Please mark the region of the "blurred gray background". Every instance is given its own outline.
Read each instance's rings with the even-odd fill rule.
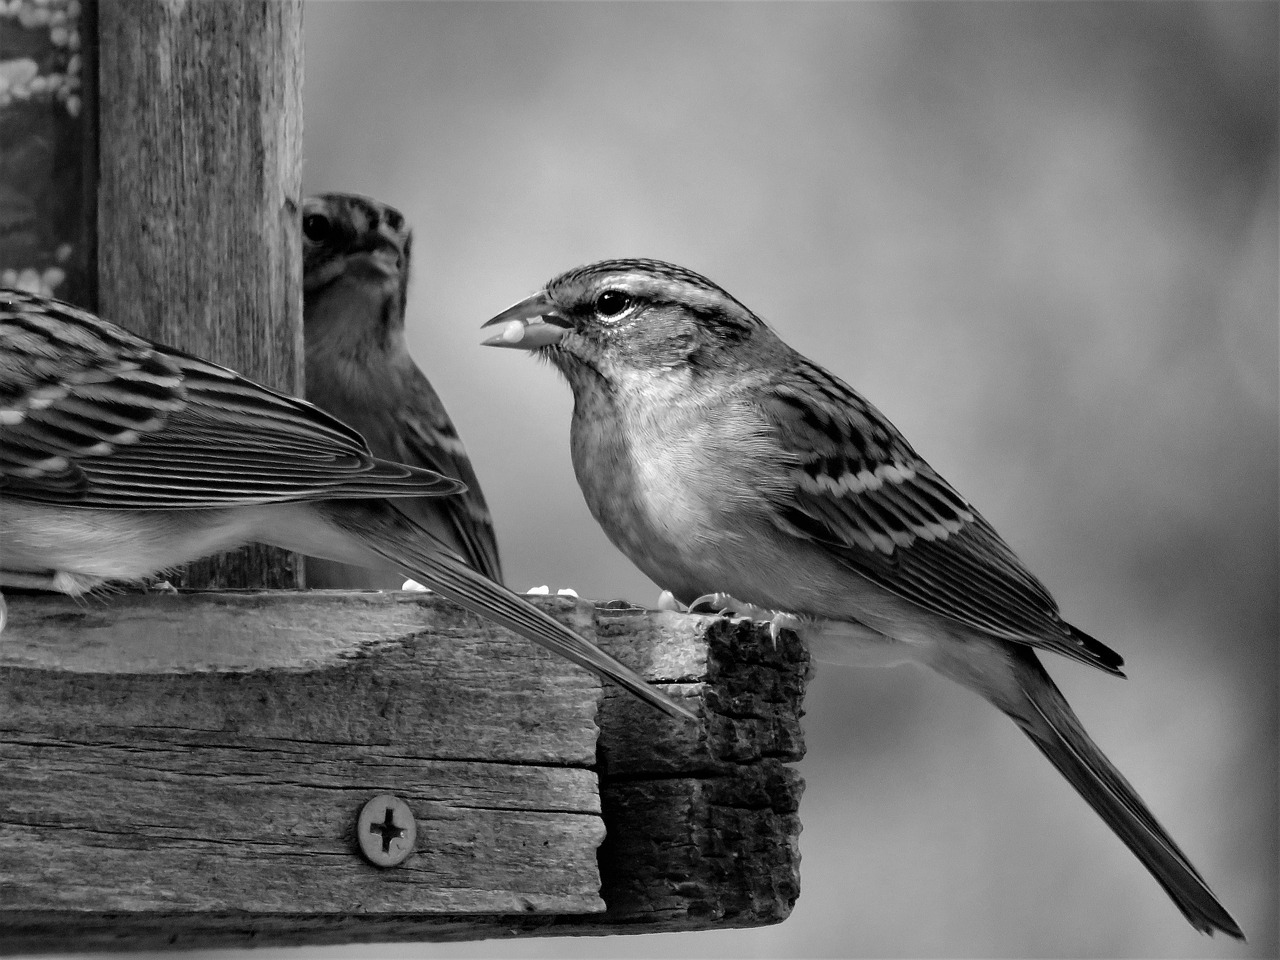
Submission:
[[[776,928],[642,937],[302,950],[315,957],[956,956],[1275,956],[1277,952],[1277,438],[1277,4],[324,3],[306,7],[306,189],[365,192],[399,207],[417,228],[408,324],[414,354],[440,390],[469,448],[493,508],[512,586],[573,586],[585,596],[655,602],[658,590],[607,542],[584,507],[568,460],[569,390],[525,354],[479,348],[481,322],[566,268],[605,257],[649,255],[704,272],[877,404],[997,528],[1055,593],[1067,617],[1123,652],[1131,678],[1121,682],[1057,658],[1047,664],[1093,735],[1131,780],[1249,934],[1248,946],[1195,934],[1133,857],[1003,716],[957,687],[919,670],[820,669],[807,698],[802,894],[790,920]],[[264,949],[257,960],[302,954]]]

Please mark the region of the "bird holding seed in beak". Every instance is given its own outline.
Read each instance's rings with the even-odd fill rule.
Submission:
[[[1242,931],[1127,781],[1095,745],[1041,664],[1039,653],[1051,651],[1117,676],[1123,661],[1116,652],[1060,617],[1056,603],[980,513],[923,459],[883,414],[842,381],[787,345],[753,311],[708,279],[679,266],[652,260],[610,260],[568,271],[488,322],[491,345],[531,350],[561,372],[574,392],[571,449],[576,476],[592,514],[615,544],[647,575],[686,605],[708,595],[727,594],[749,610],[773,611],[773,627],[789,627],[836,659],[920,662],[971,689],[1008,715],[1142,862],[1195,928],[1242,938]]]

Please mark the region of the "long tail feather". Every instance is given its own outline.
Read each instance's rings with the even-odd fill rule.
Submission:
[[[400,567],[408,575],[448,599],[511,630],[607,680],[612,681],[650,705],[674,717],[696,720],[696,715],[648,684],[640,675],[584,639],[513,592],[478,573],[446,547],[389,503],[372,501],[368,510],[335,510],[330,516],[350,534],[359,538],[366,547]]]
[[[1024,717],[1001,705],[1034,743],[1147,868],[1191,924],[1209,935],[1218,930],[1243,941],[1244,934],[1181,850],[1154,817],[1134,789],[1092,741],[1059,690],[1055,686],[1031,650],[1018,648],[1013,653],[1018,682],[1031,709]]]

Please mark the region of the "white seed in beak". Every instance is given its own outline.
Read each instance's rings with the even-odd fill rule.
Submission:
[[[494,328],[497,332],[482,342],[482,345],[532,350],[559,342],[567,332],[566,327],[545,322],[539,316],[532,319],[513,319],[500,324],[494,324]]]
[[[506,343],[515,344],[519,343],[523,340],[526,329],[526,324],[520,320],[511,320],[504,325],[501,330],[497,333],[496,338]]]

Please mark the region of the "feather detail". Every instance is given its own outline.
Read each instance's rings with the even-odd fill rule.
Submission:
[[[375,459],[357,432],[308,403],[265,388],[225,368],[141,338],[66,303],[15,291],[0,291],[0,483],[4,496],[71,506],[121,508],[190,508],[278,502],[319,497],[428,496],[457,492],[461,485],[436,473]]]
[[[494,524],[469,457],[443,407],[436,398],[442,423],[438,419],[433,430],[425,431],[420,420],[406,421],[402,433],[408,455],[403,458],[405,462],[434,469],[443,474],[454,477],[468,485],[464,493],[448,498],[433,499],[429,505],[443,514],[451,529],[460,552],[466,561],[483,574],[499,582],[503,579]],[[400,505],[407,512],[412,512],[412,507],[408,503]]]
[[[1120,673],[1121,656],[1090,637],[1087,643],[1061,619],[1051,595],[972,506],[923,460],[882,414],[844,383],[797,356],[794,365],[776,379],[762,408],[792,466],[790,487],[781,495],[773,494],[774,522],[784,533],[816,542],[850,568],[881,587],[932,612],[999,637],[1049,649],[1112,673]]]

